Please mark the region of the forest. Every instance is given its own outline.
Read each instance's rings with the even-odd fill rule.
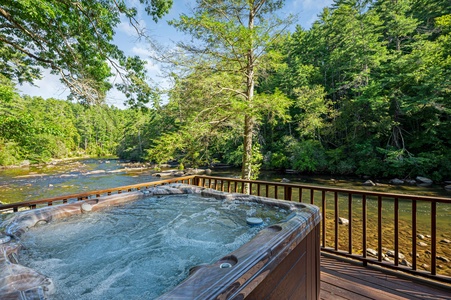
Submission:
[[[129,109],[120,109],[105,105],[100,101],[109,87],[98,83],[105,82],[106,74],[88,74],[100,79],[91,89],[101,89],[92,99],[74,88],[74,97],[69,100],[46,99],[19,95],[15,89],[20,80],[33,80],[21,77],[5,68],[0,74],[0,165],[20,165],[23,161],[44,162],[52,159],[85,155],[100,156],[111,155],[135,161],[148,161],[159,164],[175,160],[185,166],[210,166],[220,162],[243,168],[243,178],[257,178],[260,169],[289,169],[304,173],[410,178],[421,175],[437,181],[451,179],[451,4],[449,0],[384,0],[374,1],[352,0],[335,0],[333,5],[324,9],[309,30],[296,26],[292,32],[286,31],[293,19],[267,18],[281,8],[284,1],[199,1],[192,15],[184,15],[170,23],[179,30],[192,35],[196,44],[178,44],[179,51],[164,58],[174,84],[163,96],[142,86],[140,61],[121,58],[125,70],[135,70],[129,85],[119,85],[129,98]],[[4,64],[7,45],[0,29],[0,62]],[[230,7],[240,2],[252,4]]]

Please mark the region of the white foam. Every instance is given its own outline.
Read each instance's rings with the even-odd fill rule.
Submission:
[[[235,250],[252,238],[261,229],[246,225],[246,217],[250,215],[262,218],[267,225],[281,221],[287,214],[269,210],[261,205],[222,201],[197,197],[192,195],[158,197],[158,199],[149,198],[107,211],[87,214],[32,229],[22,236],[25,247],[29,249],[21,253],[21,262],[52,278],[56,287],[56,299],[90,299],[152,299],[174,287],[186,277],[190,268],[203,263],[211,263]],[[268,216],[274,217],[271,221]]]

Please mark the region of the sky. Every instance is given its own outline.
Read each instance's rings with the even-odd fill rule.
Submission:
[[[146,67],[148,76],[156,83],[163,88],[168,88],[170,85],[169,81],[164,77],[163,67],[150,59],[151,48],[145,41],[137,39],[136,33],[124,18],[117,28],[114,42],[126,55],[133,56],[137,55],[147,62]],[[195,4],[195,0],[174,0],[173,6],[168,14],[156,23],[149,17],[144,14],[138,16],[141,26],[145,27],[151,38],[161,45],[169,48],[174,47],[176,42],[189,38],[176,30],[167,23],[170,20],[176,19],[183,13],[189,14],[190,9]],[[333,3],[333,0],[287,0],[284,7],[280,13],[281,18],[285,15],[292,14],[298,16],[295,25],[300,25],[307,30],[315,20],[324,7],[329,6]],[[40,96],[46,98],[67,99],[68,91],[60,82],[58,76],[53,75],[47,70],[43,70],[43,79],[35,81],[34,85],[26,84],[17,87],[20,94],[34,96]],[[107,95],[107,104],[121,108],[125,108],[123,104],[125,99],[121,92],[113,89]],[[133,5],[139,4],[139,0],[127,0]],[[111,79],[114,84],[114,77]]]

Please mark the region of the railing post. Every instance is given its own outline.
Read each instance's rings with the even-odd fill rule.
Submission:
[[[352,230],[353,226],[352,209],[352,195],[350,192],[348,195],[348,218],[349,222],[348,229],[348,253],[351,254],[352,254],[353,243],[352,242]]]
[[[382,197],[380,196],[378,196],[378,261],[382,261]]]
[[[335,251],[338,251],[339,236],[339,214],[338,197],[338,193],[336,192],[334,192],[334,206],[335,224],[334,229],[335,233],[334,242]]]
[[[395,254],[395,258],[394,262],[395,266],[398,266],[399,262],[399,202],[398,198],[395,198],[394,201],[394,244],[395,242],[394,248]]]
[[[284,195],[284,200],[286,200],[291,201],[292,195],[292,188],[289,186],[285,186]]]
[[[437,223],[436,225],[437,204],[434,200],[431,203],[431,273],[432,275],[436,275],[436,263],[437,249],[436,244],[437,238],[436,240]]]
[[[326,215],[327,217],[326,210],[326,197],[325,195],[326,193],[323,189],[322,194],[322,247],[326,248]]]
[[[365,193],[362,197],[362,232],[362,242],[363,254],[362,254],[364,259],[363,264],[365,266],[367,266],[367,260],[366,262],[367,254],[367,201]]]
[[[416,238],[417,236],[417,204],[416,200],[412,199],[412,269],[415,270],[417,269],[417,256],[416,258],[417,252]]]

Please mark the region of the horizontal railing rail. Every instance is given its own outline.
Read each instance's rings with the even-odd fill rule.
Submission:
[[[35,209],[44,206],[49,206],[66,203],[71,200],[77,200],[77,201],[97,198],[103,195],[107,195],[118,194],[126,192],[136,191],[145,188],[173,183],[179,183],[196,184],[195,179],[196,176],[192,175],[192,176],[177,177],[164,180],[124,186],[106,189],[85,192],[81,193],[65,195],[49,198],[37,200],[20,202],[6,204],[0,205],[0,213],[8,212],[9,211],[16,212],[22,209]]]
[[[360,190],[352,190],[330,187],[218,177],[193,175],[139,184],[32,201],[0,205],[0,212],[23,209],[32,209],[43,206],[65,203],[70,200],[82,200],[100,196],[132,191],[172,183],[185,183],[232,193],[244,193],[290,201],[306,202],[319,206],[322,212],[321,231],[321,251],[362,261],[364,265],[373,264],[425,277],[447,283],[451,283],[451,231],[448,227],[451,214],[451,198],[375,192]]]

